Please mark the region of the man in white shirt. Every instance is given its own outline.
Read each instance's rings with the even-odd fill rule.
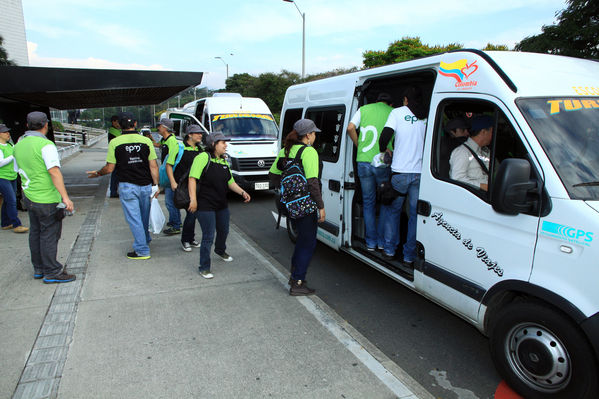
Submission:
[[[391,167],[392,172],[391,185],[400,194],[393,202],[387,216],[384,234],[385,240],[383,256],[386,260],[394,260],[396,248],[399,243],[399,226],[401,210],[405,199],[408,198],[408,208],[409,216],[407,240],[403,247],[403,261],[406,266],[413,267],[413,263],[416,259],[416,235],[417,207],[426,123],[428,109],[423,105],[421,89],[415,87],[410,87],[405,90],[403,98],[403,106],[395,109],[390,113],[379,141],[379,148],[381,152],[385,151],[390,138],[395,135],[393,156]]]
[[[485,191],[488,191],[488,180],[490,152],[487,146],[492,143],[494,121],[492,117],[484,115],[473,118],[470,136],[464,143],[453,150],[450,157],[450,178],[459,181],[472,185]]]

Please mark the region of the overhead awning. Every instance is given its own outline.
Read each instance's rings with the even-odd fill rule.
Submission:
[[[158,104],[186,89],[200,84],[203,76],[203,72],[188,72],[129,70],[92,69],[56,68],[9,66],[0,66],[0,101],[17,101],[59,109],[73,109]]]

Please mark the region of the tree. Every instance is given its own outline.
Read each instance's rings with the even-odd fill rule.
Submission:
[[[515,50],[522,51],[555,54],[590,59],[599,59],[599,2],[595,0],[567,0],[567,8],[556,13],[557,25],[543,26],[541,34],[527,37],[517,44]]]
[[[4,40],[2,36],[0,36],[0,66],[9,66],[16,65],[14,62],[8,59],[8,55],[6,51],[3,46],[3,42]]]
[[[488,43],[486,47],[481,50],[486,51],[509,51],[509,49],[507,45],[497,45],[490,43]]]
[[[386,51],[374,51],[370,50],[363,53],[363,63],[365,68],[380,66],[414,59],[463,48],[462,44],[453,43],[443,46],[436,45],[432,47],[422,43],[420,37],[405,37],[400,40],[391,43]]]

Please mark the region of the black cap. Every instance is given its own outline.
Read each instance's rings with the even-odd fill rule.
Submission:
[[[472,133],[477,132],[483,129],[489,128],[494,126],[494,120],[491,116],[485,115],[481,115],[483,116],[478,116],[473,118],[472,123]]]

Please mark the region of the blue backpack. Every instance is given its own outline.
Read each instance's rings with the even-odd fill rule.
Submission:
[[[166,172],[166,167],[168,156],[159,168],[159,185],[162,187],[170,187],[170,181]],[[183,155],[184,149],[184,144],[178,141],[179,149],[175,162],[173,166],[173,174],[176,167],[179,163]]]
[[[315,202],[311,197],[301,160],[301,156],[306,146],[304,145],[298,151],[294,158],[283,158],[278,160],[282,167],[277,166],[282,170],[280,189],[280,197],[278,207],[280,221],[280,215],[288,216],[292,219],[300,218],[308,215],[316,211],[317,207]]]

